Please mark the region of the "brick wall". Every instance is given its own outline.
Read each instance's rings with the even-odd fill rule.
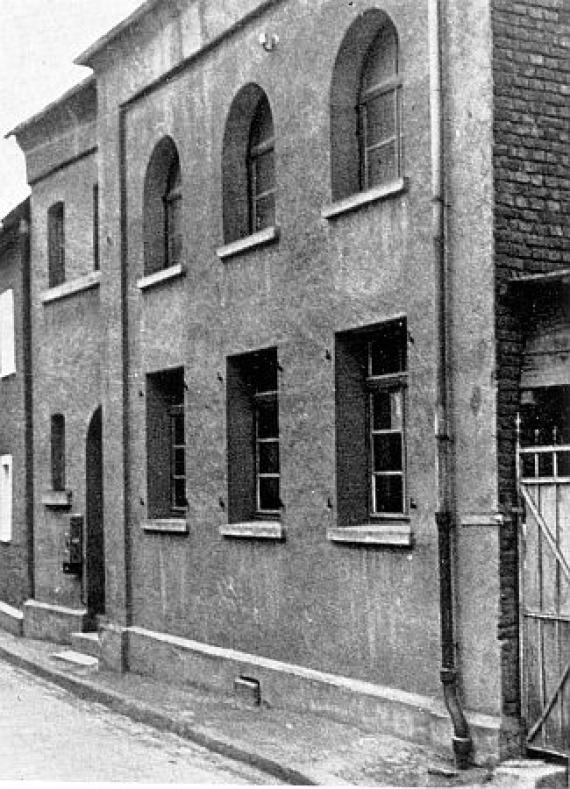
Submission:
[[[515,491],[515,444],[514,425],[518,402],[522,321],[515,302],[511,301],[504,283],[517,274],[544,271],[569,265],[570,239],[570,169],[569,165],[570,71],[570,11],[566,0],[492,0],[493,30],[495,225],[497,331],[499,499],[506,511],[510,511]],[[501,537],[501,614],[498,637],[502,641],[503,714],[516,717],[519,711],[518,670],[518,610],[516,521],[504,525]]]

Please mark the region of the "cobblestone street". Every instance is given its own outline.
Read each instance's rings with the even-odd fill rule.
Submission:
[[[116,714],[99,705],[80,700],[64,691],[24,672],[2,663],[0,667],[0,780],[151,782],[156,783],[268,784],[277,782],[269,776],[195,746],[171,734],[160,732]]]

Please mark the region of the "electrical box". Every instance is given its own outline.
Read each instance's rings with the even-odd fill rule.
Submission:
[[[84,520],[82,515],[72,515],[69,519],[69,526],[68,531],[65,536],[65,555],[63,563],[63,570],[64,574],[75,575],[81,575],[82,571],[83,557],[83,534]]]

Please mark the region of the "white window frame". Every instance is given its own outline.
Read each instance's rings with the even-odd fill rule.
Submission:
[[[13,483],[12,466],[12,455],[0,455],[0,542],[6,543],[12,541],[12,510],[13,492],[12,487]]]
[[[0,293],[0,379],[16,373],[15,334],[14,295],[12,288]]]

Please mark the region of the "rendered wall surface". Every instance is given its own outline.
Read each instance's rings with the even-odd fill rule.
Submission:
[[[100,403],[99,374],[101,347],[101,332],[98,287],[82,290],[54,300],[44,300],[49,294],[47,272],[47,210],[54,202],[63,201],[65,205],[65,285],[75,283],[93,271],[92,208],[93,185],[97,180],[96,161],[92,153],[76,161],[67,163],[35,184],[32,193],[32,342],[34,413],[34,471],[35,501],[34,507],[36,583],[35,598],[39,601],[73,607],[81,606],[81,581],[75,577],[64,575],[62,569],[65,547],[65,534],[71,513],[85,515],[85,446],[90,419]],[[65,487],[72,492],[71,508],[47,507],[42,498],[51,488],[51,417],[54,413],[65,416]]]
[[[15,373],[0,379],[0,455],[12,455],[12,541],[0,543],[0,601],[20,607],[29,592],[28,557],[28,529],[26,504],[27,490],[25,377],[25,288],[27,261],[22,256],[23,249],[21,236],[19,231],[20,217],[16,215],[14,223],[0,234],[0,293],[12,288],[14,303],[15,346]],[[18,209],[22,222],[27,222],[28,216],[27,210]]]
[[[112,60],[103,52],[94,56],[99,98],[98,137],[101,199],[104,431],[109,615],[116,620],[430,695],[439,695],[439,605],[434,480],[435,288],[431,222],[427,27],[427,4],[387,2],[383,5],[399,32],[403,75],[404,173],[409,180],[405,192],[327,221],[320,210],[331,202],[330,176],[329,91],[335,57],[347,28],[372,3],[278,2],[188,62],[164,82],[144,88],[255,6],[244,3],[185,5],[178,18],[166,2],[115,41]],[[498,682],[481,683],[481,673],[498,676],[496,634],[498,533],[489,519],[496,506],[492,308],[490,28],[487,3],[450,4],[448,62],[448,119],[451,264],[453,275],[453,347],[458,514],[482,516],[484,533],[462,531],[459,542],[462,656],[466,699],[473,708],[492,713],[498,712]],[[406,313],[409,332],[408,467],[414,547],[402,550],[333,544],[325,534],[335,523],[334,334]],[[278,347],[284,542],[237,541],[218,534],[227,517],[225,357],[271,346]],[[222,261],[214,253],[222,243],[221,155],[226,118],[236,93],[249,82],[260,84],[270,100],[275,130],[278,242]],[[183,365],[186,381],[188,536],[147,533],[144,380],[149,372]],[[142,201],[145,170],[155,145],[168,133],[180,155],[184,199],[186,276],[143,291],[136,285],[143,272]],[[281,44],[270,54],[258,44],[260,32],[277,33]],[[466,96],[462,80],[478,75],[480,93]],[[480,605],[489,595],[491,612]]]

